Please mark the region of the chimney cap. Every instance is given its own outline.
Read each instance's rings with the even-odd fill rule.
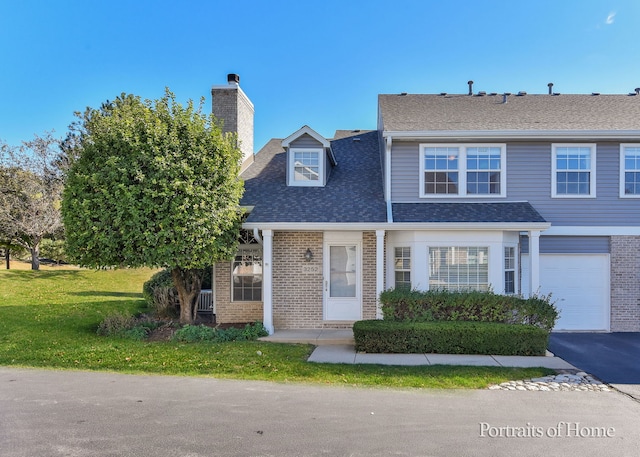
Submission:
[[[239,84],[240,80],[240,76],[239,75],[234,73],[231,73],[227,75],[227,80],[229,84]]]

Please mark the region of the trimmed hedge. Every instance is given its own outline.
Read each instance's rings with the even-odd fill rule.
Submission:
[[[393,322],[381,320],[365,320],[356,322],[353,327],[356,348],[358,352],[381,353],[432,353],[465,354],[516,355],[533,356],[545,355],[550,332],[536,326],[483,322],[446,321],[434,322]]]
[[[380,296],[384,320],[391,321],[420,322],[443,321],[471,321],[531,325],[550,331],[555,325],[558,315],[558,311],[550,301],[550,296],[537,296],[526,298],[510,295],[499,295],[492,292],[469,291],[461,292],[454,292],[443,290],[418,291],[402,288],[383,291]]]

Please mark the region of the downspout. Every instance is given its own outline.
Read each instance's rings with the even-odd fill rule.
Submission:
[[[391,157],[392,139],[391,135],[386,137],[385,154],[385,199],[387,207],[387,222],[392,224],[393,220],[391,197]]]
[[[263,246],[263,241],[259,234],[259,230],[256,226],[253,230],[253,235],[256,240],[260,246]]]

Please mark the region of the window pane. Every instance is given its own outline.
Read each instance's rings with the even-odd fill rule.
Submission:
[[[479,171],[467,171],[467,194],[500,194],[500,160],[501,162],[500,148],[494,147],[471,147],[467,149],[467,170],[481,170]]]
[[[624,162],[625,170],[625,181],[624,186],[626,195],[640,195],[640,172],[634,170],[640,170],[640,147],[625,147],[625,158]]]
[[[632,195],[639,194],[638,189],[640,182],[640,172],[625,172],[625,194]]]
[[[509,246],[504,248],[504,282],[505,280],[504,288],[505,288],[504,292],[507,294],[511,294],[515,293],[515,285],[516,287],[515,278],[515,268],[516,264],[515,259],[515,247]]]
[[[349,246],[330,246],[329,256],[330,270],[330,297],[356,297],[356,254],[357,250],[355,245]]]
[[[505,293],[508,294],[514,294],[515,292],[515,271],[505,271]]]
[[[234,301],[262,301],[262,252],[258,249],[241,249],[236,255],[232,265],[232,292]]]
[[[404,287],[411,288],[411,247],[395,247],[395,287],[397,288]]]
[[[436,289],[459,290],[488,290],[488,247],[431,247],[429,251],[430,269],[430,275],[429,282],[430,288]]]
[[[319,152],[294,152],[294,180],[299,181],[319,181]]]
[[[591,165],[591,149],[588,147],[558,147],[556,150],[556,158],[555,163],[557,172],[556,176],[557,182],[556,193],[568,195],[590,195]]]

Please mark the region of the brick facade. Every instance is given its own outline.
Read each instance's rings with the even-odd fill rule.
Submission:
[[[611,236],[611,332],[617,332],[640,331],[640,236]]]
[[[321,328],[323,317],[323,275],[322,271],[323,253],[323,232],[275,232],[273,240],[273,320],[275,328]],[[307,266],[316,267],[319,273],[303,274],[302,269]],[[307,262],[304,258],[307,249],[311,249],[313,256],[312,262]]]
[[[223,132],[230,132],[237,133],[238,137],[239,145],[243,155],[243,162],[249,158],[252,158],[254,153],[254,109],[253,105],[241,89],[236,85],[231,84],[228,86],[215,86],[212,89],[212,113],[218,119],[223,121]]]
[[[273,290],[272,294],[273,306],[273,321],[275,329],[298,328],[351,328],[353,321],[323,321],[323,246],[324,238],[322,232],[281,232],[275,231],[273,239]],[[216,319],[218,323],[250,322],[263,319],[263,309],[262,302],[232,302],[230,297],[231,291],[231,273],[230,262],[216,264],[215,280],[216,284]],[[362,281],[363,319],[374,319],[376,315],[377,300],[376,291],[376,232],[364,232],[362,240]],[[308,248],[313,252],[313,260],[307,263],[304,256]]]
[[[216,263],[215,272],[215,287],[216,323],[243,323],[259,321],[263,321],[263,309],[262,302],[235,302],[231,301],[231,262]]]
[[[362,253],[363,257],[362,262],[363,275],[362,280],[363,308],[362,319],[375,319],[377,308],[376,283],[376,232],[364,232],[363,235]]]

